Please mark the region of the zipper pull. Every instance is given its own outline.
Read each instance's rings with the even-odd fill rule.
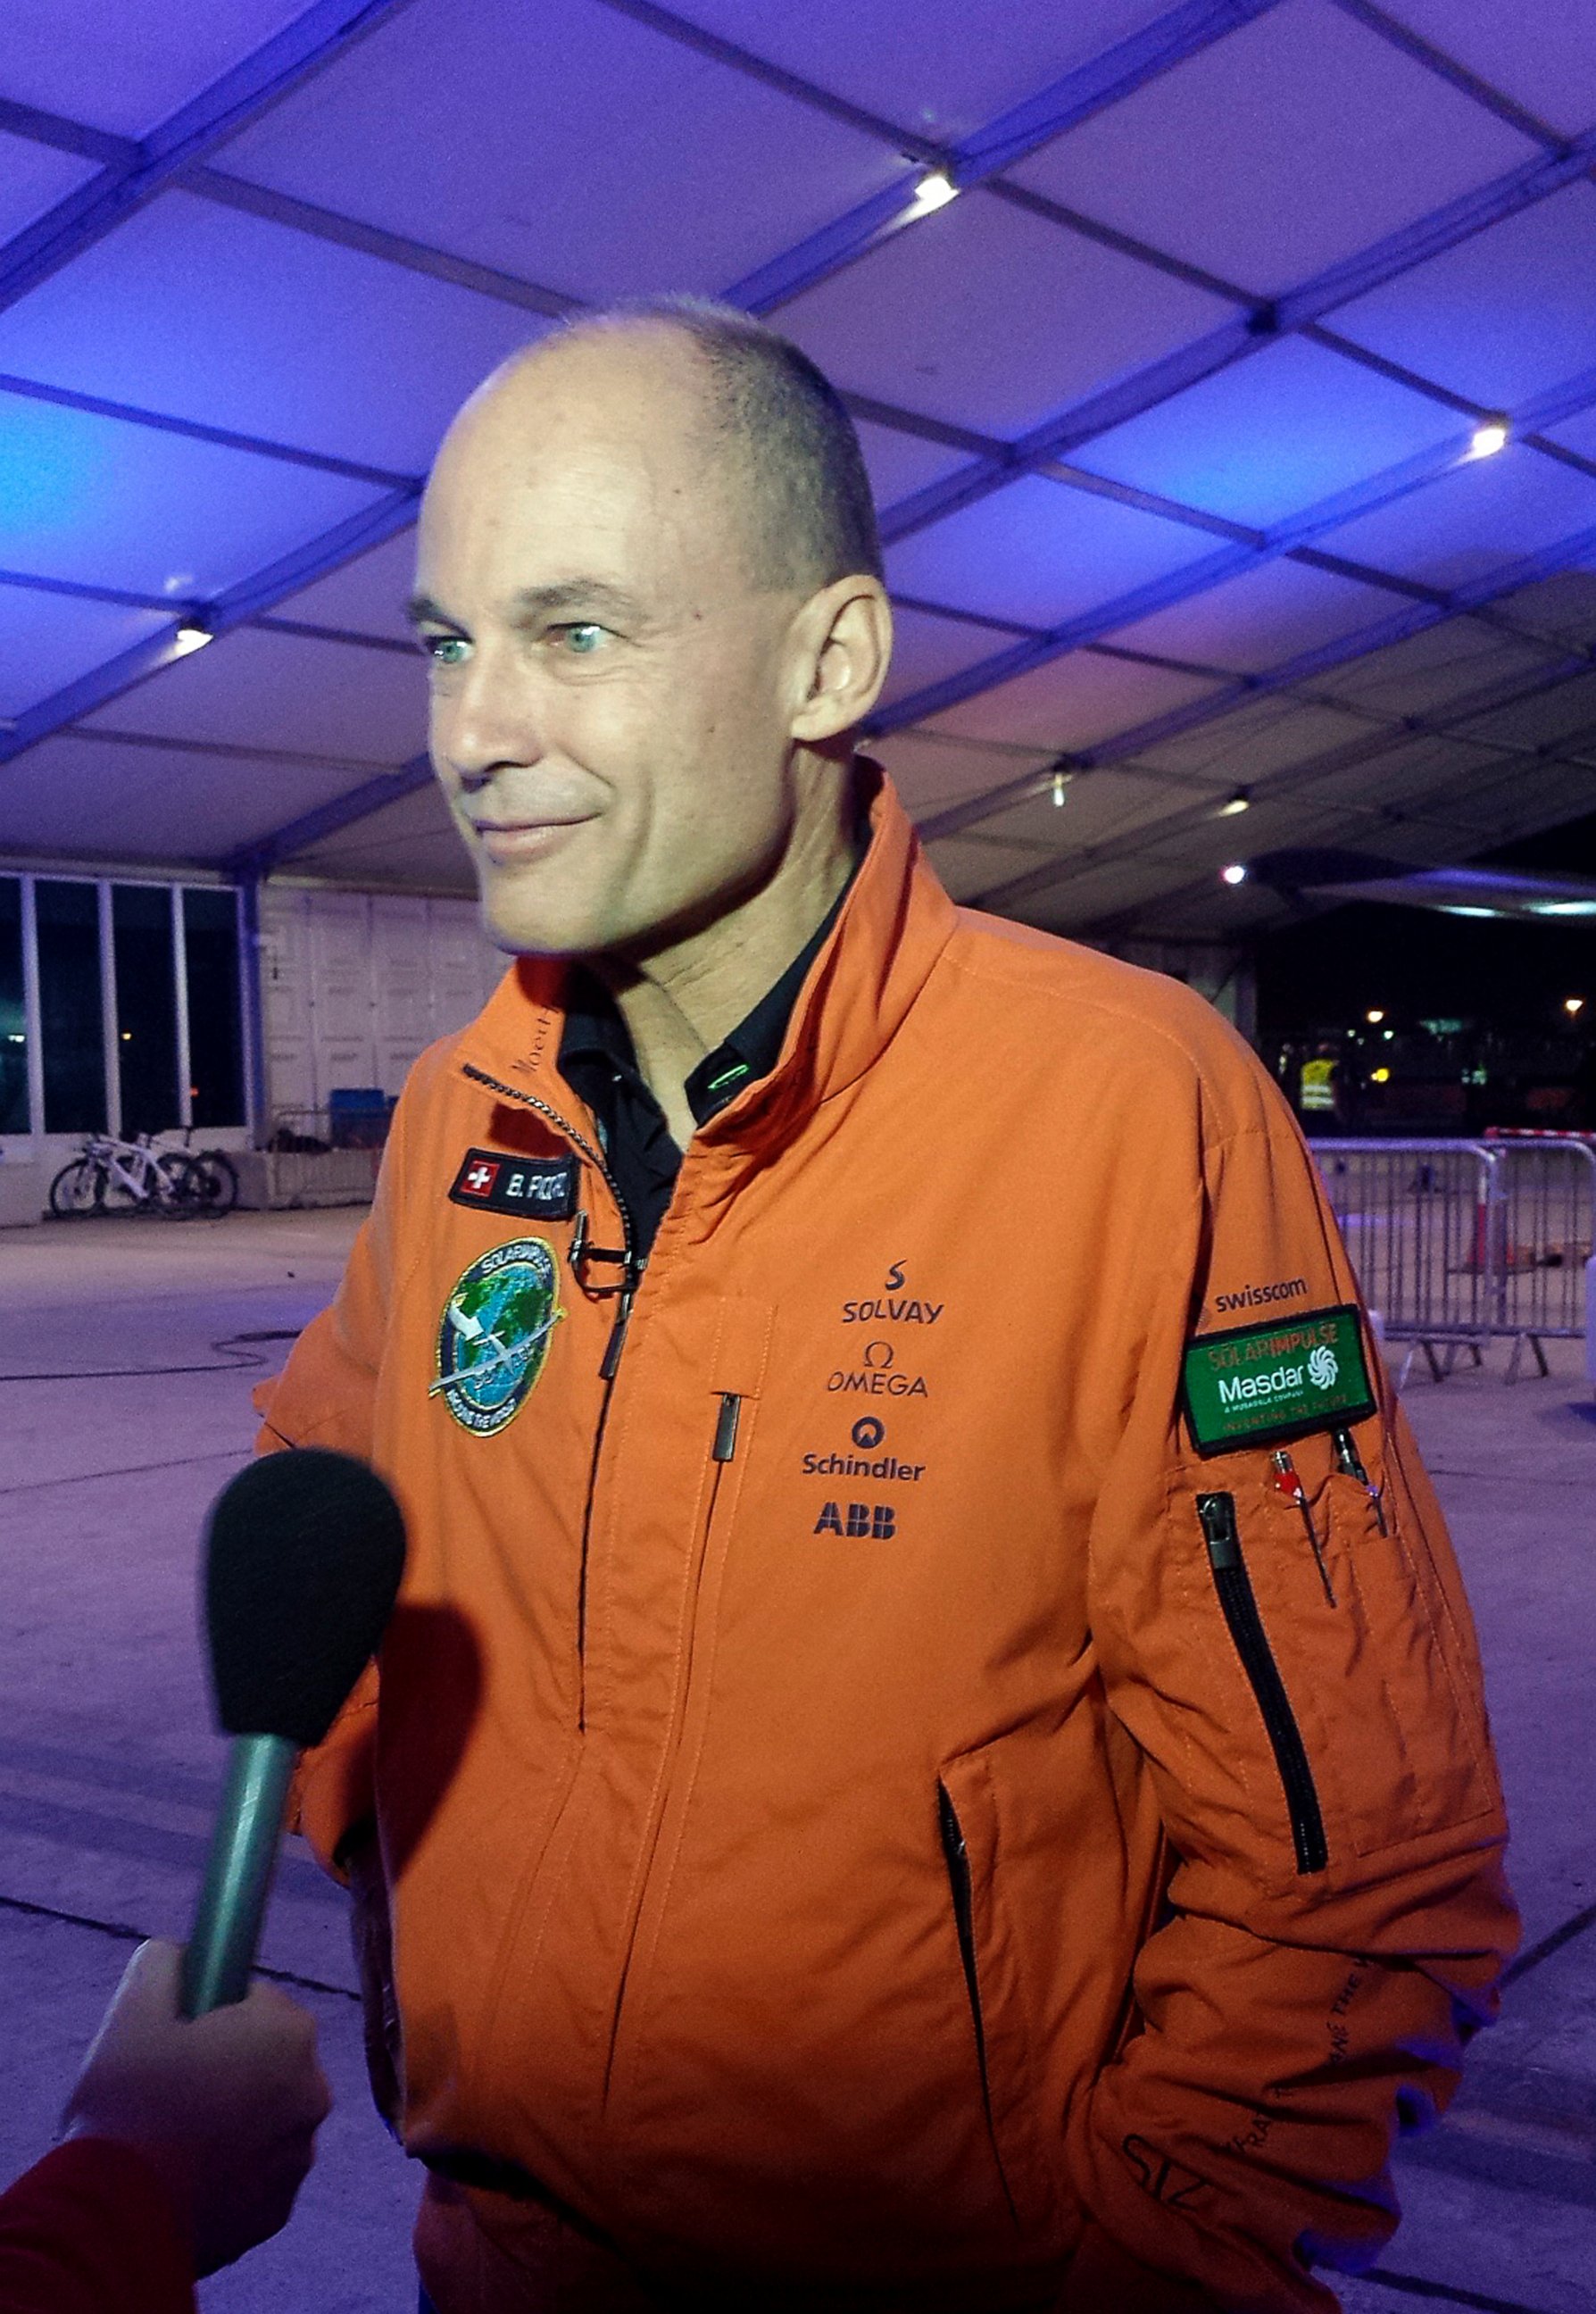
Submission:
[[[629,1283],[622,1291],[618,1303],[616,1315],[608,1340],[600,1370],[601,1379],[607,1383],[613,1382],[618,1368],[631,1313],[635,1291],[634,1285]]]
[[[711,1458],[719,1464],[729,1463],[735,1454],[737,1439],[742,1399],[737,1393],[722,1393]]]
[[[1370,1480],[1349,1429],[1343,1427],[1333,1433],[1333,1447],[1337,1469],[1345,1475],[1350,1476],[1362,1485],[1374,1511],[1380,1532],[1384,1537],[1389,1532],[1383,1505],[1383,1488],[1376,1488]]]
[[[1336,1602],[1303,1485],[1291,1455],[1285,1449],[1278,1449],[1270,1457],[1277,1490],[1295,1505],[1301,1515],[1327,1601],[1334,1607]]]
[[[1197,1496],[1196,1507],[1212,1566],[1217,1574],[1240,1566],[1241,1556],[1233,1496],[1226,1492]]]

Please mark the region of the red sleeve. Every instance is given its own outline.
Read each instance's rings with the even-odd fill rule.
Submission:
[[[129,2146],[104,2139],[82,2138],[57,2147],[0,2196],[0,2314],[196,2314],[192,2254],[167,2193],[145,2159]]]

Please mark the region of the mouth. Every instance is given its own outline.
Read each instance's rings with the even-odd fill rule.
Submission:
[[[534,819],[507,823],[472,821],[473,839],[484,856],[495,866],[514,866],[542,859],[586,822],[586,816],[574,817]]]

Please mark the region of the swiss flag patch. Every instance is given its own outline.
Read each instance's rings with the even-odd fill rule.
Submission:
[[[576,1209],[579,1164],[574,1153],[554,1158],[525,1158],[473,1148],[465,1153],[448,1195],[455,1204],[513,1215],[553,1220],[570,1219]]]

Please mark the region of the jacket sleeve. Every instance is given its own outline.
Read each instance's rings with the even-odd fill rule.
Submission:
[[[1363,1336],[1376,1408],[1346,1431],[1368,1485],[1338,1462],[1328,1431],[1292,1438],[1287,1447],[1301,1497],[1283,1490],[1268,1437],[1200,1455],[1179,1407],[1183,1354],[1191,1337],[1252,1324],[1288,1340],[1293,1320],[1357,1301],[1357,1287],[1307,1150],[1274,1091],[1248,1055],[1224,1117],[1195,1119],[1192,1202],[1161,1242],[1163,1281],[1146,1289],[1144,1328],[1127,1363],[1125,1425],[1100,1500],[1090,1574],[1093,1633],[1110,1706],[1139,1745],[1153,1781],[1174,1864],[1162,1921],[1139,1953],[1129,2036],[1094,2086],[1076,2155],[1095,2235],[1239,2314],[1327,2314],[1336,2302],[1309,2269],[1357,2270],[1372,2261],[1397,2222],[1388,2159],[1393,2134],[1434,2118],[1454,2090],[1463,2043],[1495,2010],[1495,1985],[1517,1931],[1500,1868],[1505,1830],[1471,1621],[1441,1515],[1372,1342]],[[1209,1523],[1233,1515],[1235,1543],[1210,1547]]]
[[[193,2259],[173,2210],[154,2171],[133,2148],[107,2140],[83,2138],[58,2146],[0,2196],[0,2314],[194,2314]]]
[[[253,1403],[263,1418],[256,1451],[267,1453],[312,1445],[331,1448],[372,1462],[375,1453],[375,1399],[392,1303],[403,1170],[401,1105],[384,1155],[371,1214],[361,1226],[335,1297],[299,1336],[282,1373],[257,1388]],[[375,1815],[374,1763],[378,1676],[375,1665],[368,1667],[322,1745],[301,1756],[290,1799],[288,1827],[304,1835],[327,1869],[336,1871],[339,1849],[348,1835]]]

